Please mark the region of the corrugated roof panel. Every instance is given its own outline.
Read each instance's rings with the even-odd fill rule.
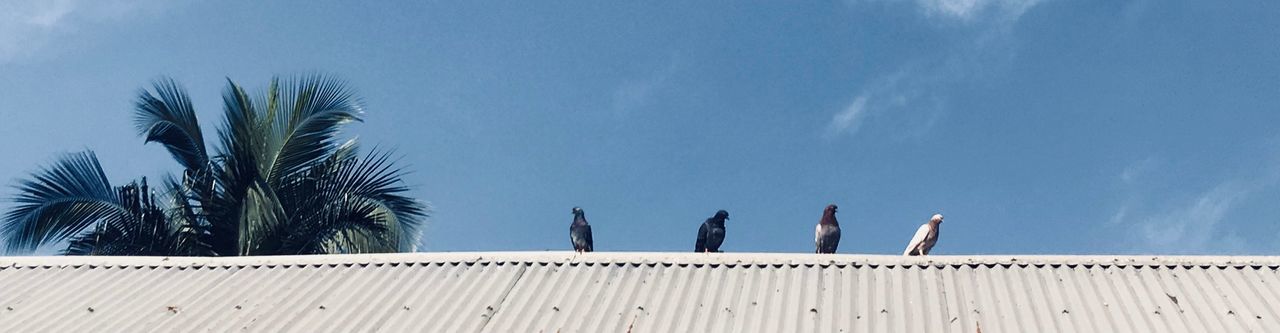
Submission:
[[[737,332],[815,331],[822,332],[976,332],[1087,332],[1110,331],[1209,332],[1280,332],[1280,257],[927,257],[789,254],[552,253],[464,253],[230,258],[146,258],[60,257],[0,258],[0,331],[276,331],[621,332],[657,332],[680,331]]]

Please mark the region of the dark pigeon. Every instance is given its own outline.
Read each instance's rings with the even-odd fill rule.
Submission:
[[[574,207],[572,211],[574,219],[570,227],[570,239],[575,251],[580,252],[593,252],[593,243],[591,227],[585,218],[584,211],[578,207]]]
[[[725,237],[725,222],[728,218],[728,213],[724,210],[720,210],[712,217],[707,219],[700,227],[695,247],[695,252],[721,252],[720,249]]]
[[[822,216],[816,227],[815,234],[816,253],[835,253],[840,240],[841,232],[838,222],[835,216],[838,208],[836,205],[832,204],[826,207]]]

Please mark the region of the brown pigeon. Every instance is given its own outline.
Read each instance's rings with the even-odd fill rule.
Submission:
[[[838,222],[835,216],[838,208],[834,203],[826,207],[820,220],[815,229],[815,237],[816,253],[835,253],[840,240],[841,232]]]

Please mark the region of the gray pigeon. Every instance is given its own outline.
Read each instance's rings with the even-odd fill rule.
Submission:
[[[721,252],[719,249],[723,242],[725,237],[725,221],[728,220],[728,213],[724,210],[720,210],[712,217],[707,219],[700,227],[695,247],[695,252]]]
[[[838,208],[834,203],[826,207],[822,216],[815,229],[815,237],[816,253],[835,253],[837,249],[841,234],[841,230],[835,215]]]
[[[591,227],[585,218],[584,211],[578,207],[574,207],[572,211],[574,219],[570,227],[570,239],[575,251],[580,252],[593,252],[593,243]]]

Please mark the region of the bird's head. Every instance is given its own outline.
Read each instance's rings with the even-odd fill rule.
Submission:
[[[729,219],[727,210],[720,210],[715,213],[715,214],[713,218],[720,220],[727,220]]]
[[[572,214],[576,216],[585,214],[581,207],[574,207],[572,210]]]
[[[932,216],[930,222],[934,223],[938,223],[940,224],[943,220],[943,215],[939,214],[936,214]]]
[[[839,207],[835,204],[830,204],[825,208],[824,212],[828,214],[833,214],[837,212],[838,208]]]

